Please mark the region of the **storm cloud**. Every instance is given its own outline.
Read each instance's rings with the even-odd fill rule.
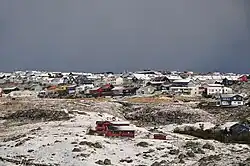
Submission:
[[[250,1],[245,0],[135,0],[40,0],[0,0],[0,70],[4,71],[21,69],[22,70],[31,69],[61,71],[112,71],[119,72],[125,70],[135,70],[148,68],[155,69],[210,71],[218,70],[223,71],[248,72],[250,68]]]

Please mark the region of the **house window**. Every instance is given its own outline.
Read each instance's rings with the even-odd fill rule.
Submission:
[[[238,102],[238,104],[241,104],[241,102]]]

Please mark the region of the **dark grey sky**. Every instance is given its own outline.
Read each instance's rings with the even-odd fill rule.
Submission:
[[[242,72],[248,72],[250,68],[250,0],[245,0],[0,0],[0,70],[29,69],[84,71],[113,71],[134,70],[146,68],[165,69],[176,69],[183,70],[188,69],[200,71],[212,71],[216,70]]]

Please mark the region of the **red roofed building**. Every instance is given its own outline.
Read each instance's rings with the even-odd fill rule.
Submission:
[[[248,82],[248,79],[246,75],[242,75],[244,76],[239,77],[239,81],[242,82]]]
[[[108,121],[97,121],[96,124],[96,129],[95,127],[96,132],[107,137],[130,137],[134,138],[135,134],[135,129],[132,127],[131,127],[129,122],[116,121],[112,122]]]

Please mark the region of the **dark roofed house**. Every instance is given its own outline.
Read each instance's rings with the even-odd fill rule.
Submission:
[[[192,80],[190,79],[179,79],[181,80],[177,80],[173,81],[172,86],[175,87],[190,87],[195,86],[196,83]]]
[[[4,94],[8,94],[12,92],[13,91],[19,91],[21,89],[17,87],[12,87],[10,88],[3,88],[2,90]]]
[[[226,78],[225,77],[222,81],[222,84],[225,86],[230,86],[235,84],[236,82],[237,84],[237,81],[228,79]]]
[[[161,82],[166,83],[170,83],[170,80],[165,76],[158,76],[160,77],[156,77],[151,81],[156,82]]]
[[[244,104],[244,100],[243,96],[236,94],[220,94],[219,100],[217,105],[219,106],[226,107],[232,107],[243,106]]]
[[[150,86],[155,87],[157,91],[162,90],[163,85],[166,85],[170,83],[170,80],[165,76],[158,76],[160,77],[156,77],[154,78],[150,81],[146,83],[146,86]]]
[[[232,126],[231,126],[229,130],[230,130],[230,134],[238,136],[241,134],[246,134],[244,133],[249,134],[250,134],[250,126],[247,124],[242,123],[238,123],[236,124]]]

